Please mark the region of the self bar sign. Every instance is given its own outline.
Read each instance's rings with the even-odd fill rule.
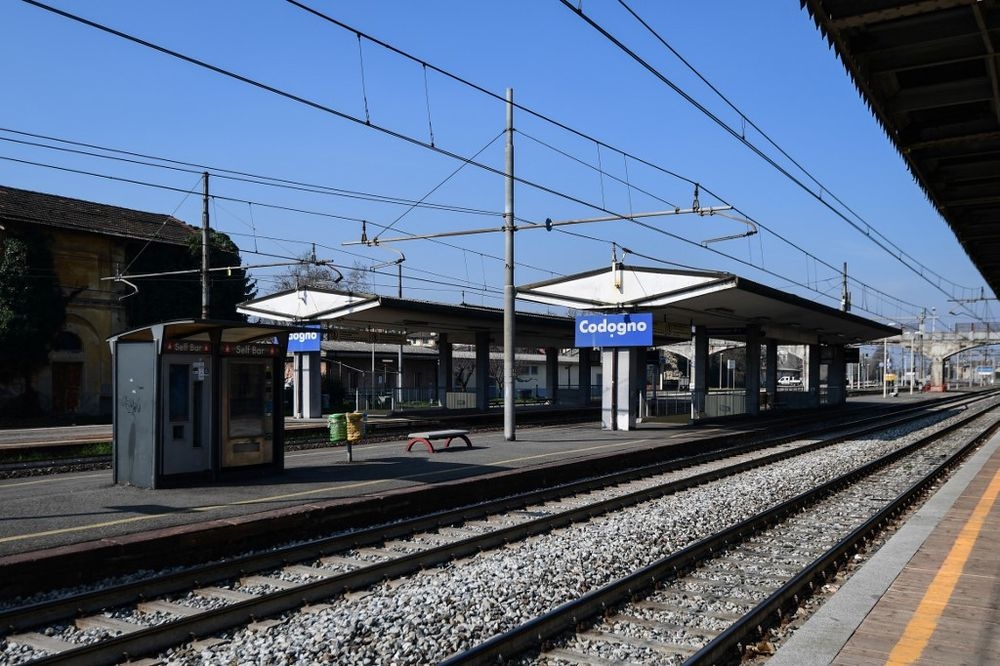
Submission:
[[[652,313],[633,313],[631,314],[595,314],[577,315],[576,320],[575,346],[580,347],[645,347],[653,345]]]

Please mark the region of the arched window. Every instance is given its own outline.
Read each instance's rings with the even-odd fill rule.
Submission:
[[[53,350],[57,351],[78,352],[82,351],[82,343],[80,337],[73,333],[68,331],[62,331],[56,336],[53,347]]]

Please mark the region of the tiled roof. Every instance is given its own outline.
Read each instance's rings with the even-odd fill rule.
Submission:
[[[0,219],[43,225],[51,227],[142,240],[156,240],[163,243],[182,244],[197,230],[170,215],[140,211],[60,196],[0,186]]]

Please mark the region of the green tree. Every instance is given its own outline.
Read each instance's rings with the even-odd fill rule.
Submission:
[[[242,262],[238,247],[226,234],[210,230],[209,247],[209,267],[238,267],[227,271],[214,271],[210,273],[210,318],[245,321],[247,316],[237,313],[236,306],[245,301],[255,298],[257,294],[256,281],[249,277],[245,269],[239,267]],[[196,238],[189,241],[189,252],[197,256],[197,263],[200,268],[201,261],[201,237],[199,233]],[[200,314],[200,277],[199,275],[198,300]]]
[[[19,415],[34,415],[40,412],[37,393],[31,383],[32,376],[47,363],[53,340],[65,323],[66,303],[56,276],[48,237],[39,231],[26,230],[0,239],[0,381],[21,380],[23,388],[19,403],[11,406]]]
[[[131,327],[137,327],[175,319],[201,318],[201,278],[197,270],[201,265],[201,234],[193,232],[185,247],[161,245],[132,248],[132,258],[128,274],[167,273],[188,270],[195,272],[172,275],[163,275],[131,280],[138,286],[138,292],[124,300]],[[236,305],[257,296],[256,284],[243,268],[235,268],[230,271],[217,270],[209,272],[210,298],[209,318],[242,321],[246,318],[236,312]],[[209,230],[209,266],[213,269],[241,265],[241,259],[238,248],[226,234]]]

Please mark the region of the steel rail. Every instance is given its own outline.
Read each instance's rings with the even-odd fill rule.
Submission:
[[[956,451],[925,476],[914,483],[889,504],[858,527],[728,628],[683,663],[688,666],[719,663],[731,656],[738,657],[749,636],[760,637],[765,629],[780,622],[782,617],[782,611],[806,592],[811,592],[814,581],[825,576],[825,572],[837,567],[837,563],[855,551],[874,534],[881,530],[886,522],[903,511],[943,475],[967,456],[984,439],[998,429],[998,421],[994,420],[990,428],[971,437]]]
[[[358,570],[309,582],[287,590],[282,590],[148,628],[138,627],[135,631],[96,643],[82,646],[32,661],[33,664],[102,664],[164,649],[198,636],[203,636],[244,624],[254,619],[284,612],[392,577],[401,576],[488,548],[492,548],[643,501],[726,476],[739,471],[803,453],[864,432],[890,427],[883,423],[858,429],[850,433],[842,432],[830,440],[766,456],[755,461],[745,461],[724,470],[715,470],[667,484],[659,489],[647,489],[580,508],[425,550]],[[374,541],[382,541],[393,536],[384,529],[375,529],[369,534]],[[278,565],[290,563],[284,552],[270,556]],[[514,506],[524,506],[524,498],[513,498]],[[471,509],[460,509],[446,514],[458,515]],[[693,463],[690,459],[675,464],[683,467]],[[232,563],[232,568],[246,571],[237,563]],[[198,578],[198,585],[206,584],[204,578]],[[35,614],[34,626],[38,624],[39,615]],[[151,590],[138,586],[148,595]],[[400,527],[403,532],[413,531]]]
[[[415,518],[257,553],[246,555],[67,597],[0,611],[0,626],[7,632],[23,630],[110,607],[134,603],[139,599],[181,592],[196,586],[227,580],[251,571],[260,571],[318,558],[353,548],[376,545],[387,540],[404,538],[412,534],[481,518],[491,514],[513,510],[681,469],[779,445],[804,433],[783,434],[771,439],[712,450],[697,455],[612,473],[511,496],[500,500],[436,512]],[[808,445],[677,481],[670,485],[646,490],[590,505],[573,517],[571,522],[678,491],[748,469],[812,451],[841,441],[923,417],[929,411],[926,407],[905,410],[887,422],[882,414],[826,429],[838,435]],[[512,528],[502,534],[504,539],[510,540],[545,531],[538,526],[545,524],[541,518],[531,532],[520,532]],[[429,562],[416,560],[416,566],[430,566]],[[813,434],[822,429],[810,429],[804,434]],[[952,405],[940,407],[949,410]]]
[[[693,568],[719,551],[756,534],[807,506],[913,452],[980,417],[982,413],[976,412],[915,442],[879,458],[708,537],[702,539],[631,574],[563,604],[549,612],[493,637],[466,651],[451,656],[439,664],[445,665],[499,663],[540,647],[544,642],[566,632],[574,631],[576,627],[654,588],[659,581],[676,578],[682,572]],[[712,658],[707,658],[703,663],[712,663]]]

